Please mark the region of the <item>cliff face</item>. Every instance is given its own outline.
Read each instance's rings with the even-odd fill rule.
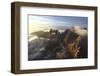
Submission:
[[[67,29],[63,32],[59,32],[59,30],[56,30],[50,29],[50,31],[44,32],[45,31],[40,31],[32,33],[32,35],[34,35],[38,36],[38,38],[30,41],[28,43],[28,60],[41,60],[56,59],[63,59],[78,58],[87,58],[87,50],[88,52],[87,47],[88,42],[87,39],[87,30],[83,28],[78,28],[74,27],[74,28]],[[71,46],[72,45],[74,46]]]

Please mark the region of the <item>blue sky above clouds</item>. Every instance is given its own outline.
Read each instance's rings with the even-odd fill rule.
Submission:
[[[72,26],[76,26],[77,25],[78,26],[87,27],[88,23],[88,18],[86,17],[81,17],[67,16],[45,16],[39,15],[35,16],[37,15],[33,16],[34,15],[30,16],[30,20],[34,21],[32,22],[34,23],[47,25],[58,26],[67,26],[65,27],[70,26],[68,27]]]
[[[29,33],[32,33],[38,31],[47,31],[51,29],[52,27],[52,29],[63,30],[67,29],[74,26],[79,26],[87,28],[88,22],[88,18],[86,17],[81,17],[67,16],[50,16],[36,15],[31,15],[27,16],[29,17],[29,24],[28,22],[29,26]]]

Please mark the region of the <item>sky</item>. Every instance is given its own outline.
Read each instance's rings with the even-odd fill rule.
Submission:
[[[36,32],[34,31],[44,30],[52,28],[57,28],[61,27],[65,28],[65,29],[69,27],[76,26],[87,27],[88,23],[88,18],[86,17],[82,17],[68,16],[50,16],[36,15],[29,15],[29,33]]]

